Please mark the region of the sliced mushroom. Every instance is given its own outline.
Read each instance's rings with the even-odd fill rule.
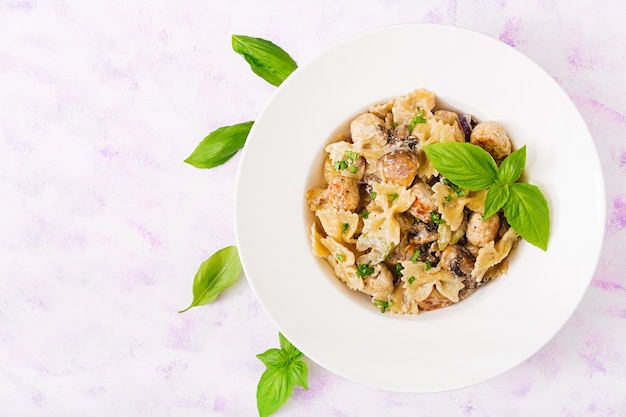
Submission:
[[[465,248],[461,245],[455,244],[447,247],[442,251],[441,258],[441,264],[443,268],[453,273],[459,277],[465,277],[470,276],[474,267],[475,259],[473,255]]]
[[[414,179],[419,165],[417,155],[410,151],[404,150],[400,150],[394,152],[388,153],[379,159],[376,166],[376,172],[383,181],[406,187],[410,186]]]
[[[359,192],[359,188],[355,180],[340,176],[342,177],[337,177],[331,180],[328,186],[328,200],[332,206],[339,210],[354,211],[358,206],[360,197]]]
[[[429,229],[424,223],[418,223],[411,228],[408,233],[408,239],[410,243],[416,245],[420,245],[425,243],[432,242],[437,240],[439,236],[437,232]]]
[[[481,213],[475,212],[470,215],[467,226],[466,237],[469,243],[480,247],[484,246],[495,239],[499,230],[500,222],[499,216],[495,214],[483,221]]]
[[[374,266],[374,272],[370,275],[363,278],[364,288],[363,286],[362,292],[370,295],[377,299],[386,299],[393,290],[393,275],[385,265],[381,263]]]

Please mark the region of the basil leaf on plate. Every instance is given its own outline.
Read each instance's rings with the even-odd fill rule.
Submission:
[[[509,192],[508,185],[501,185],[496,182],[489,189],[485,201],[485,205],[484,209],[483,220],[485,220],[490,217],[497,212],[502,208],[509,197]]]
[[[242,35],[232,35],[232,46],[233,50],[243,56],[245,60],[249,63],[253,72],[271,84],[277,86],[281,84],[297,67],[296,63],[287,52],[270,41],[260,38],[251,37]]]
[[[525,166],[526,160],[526,144],[523,147],[507,156],[500,165],[497,177],[498,181],[503,184],[510,184],[515,182],[520,176]]]
[[[235,283],[241,274],[242,268],[239,258],[238,251],[235,246],[228,246],[216,252],[208,259],[201,264],[195,276],[192,289],[193,295],[193,299],[189,307],[178,312],[181,313],[186,311],[193,307],[206,304],[213,302],[222,291]]]
[[[252,121],[222,127],[212,132],[200,142],[200,143],[188,158],[183,161],[197,168],[213,168],[226,162],[243,147],[254,122]]]
[[[474,191],[485,189],[492,185],[497,180],[497,167],[491,155],[477,145],[467,143],[451,142],[444,142],[435,144],[427,145],[422,148],[435,169],[445,177],[460,187]]]
[[[503,207],[506,218],[509,223],[519,235],[530,243],[545,251],[546,250],[550,232],[550,225],[549,210],[547,202],[545,198],[537,186],[525,183],[514,183],[509,185],[509,196]]]

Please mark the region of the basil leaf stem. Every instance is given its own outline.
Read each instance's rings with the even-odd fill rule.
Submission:
[[[213,168],[226,162],[242,148],[253,125],[253,121],[246,122],[219,128],[211,133],[203,139],[192,153],[184,162],[185,162],[197,168]]]
[[[202,263],[195,276],[192,288],[193,298],[190,306],[178,312],[181,313],[186,311],[193,307],[206,304],[212,303],[223,290],[233,285],[237,280],[241,274],[242,268],[239,258],[238,251],[235,246],[228,246],[216,252],[209,258]]]
[[[296,62],[292,59],[290,55],[281,48],[270,41],[260,38],[252,37],[241,35],[232,35],[232,46],[233,50],[243,56],[245,60],[249,63],[253,72],[258,75],[266,81],[273,85],[278,86],[297,68]]]

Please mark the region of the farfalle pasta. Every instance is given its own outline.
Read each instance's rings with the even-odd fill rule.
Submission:
[[[421,149],[425,145],[444,142],[472,142],[472,130],[480,131],[480,141],[476,143],[492,155],[498,163],[511,152],[511,143],[500,125],[494,122],[476,123],[474,117],[436,108],[436,96],[428,90],[418,89],[396,99],[374,105],[351,121],[349,130],[324,148],[327,155],[323,168],[324,185],[309,190],[305,197],[309,210],[314,213],[315,220],[311,227],[311,242],[313,255],[326,259],[336,277],[351,289],[368,295],[381,310],[399,314],[417,314],[421,311],[437,309],[456,303],[506,271],[508,257],[520,238],[499,211],[488,219],[483,219],[486,191],[471,191],[460,188],[439,174]]]

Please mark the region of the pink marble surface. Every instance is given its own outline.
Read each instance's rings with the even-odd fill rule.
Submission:
[[[626,129],[626,3],[618,0],[438,1],[365,0],[356,2],[316,1],[126,1],[0,0],[0,391],[0,416],[256,416],[255,388],[263,366],[254,355],[277,345],[277,332],[243,278],[211,305],[176,314],[189,303],[192,278],[199,264],[215,250],[234,243],[233,198],[238,156],[217,170],[196,170],[182,162],[205,134],[220,126],[256,118],[275,89],[253,75],[243,60],[230,49],[230,35],[234,33],[271,38],[302,64],[333,44],[365,30],[394,23],[431,22],[461,26],[495,37],[528,55],[559,82],[581,111],[594,137],[606,176],[607,214],[605,246],[592,284],[575,314],[553,340],[525,363],[486,383],[458,391],[427,395],[390,393],[350,382],[310,362],[309,391],[298,389],[277,416],[530,416],[626,416]],[[585,190],[581,190],[580,227],[584,229]],[[584,240],[574,258],[585,255]]]

